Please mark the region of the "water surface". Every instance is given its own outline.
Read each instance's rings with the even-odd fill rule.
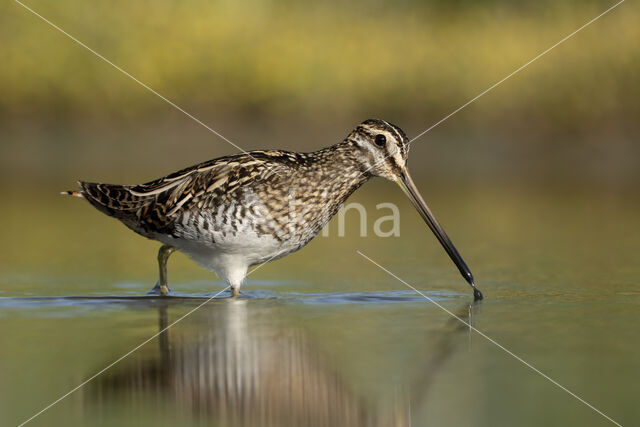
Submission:
[[[1,213],[6,229],[0,263],[0,425],[17,425],[152,336],[158,336],[31,422],[35,425],[313,425],[396,426],[423,425],[609,425],[608,421],[473,331],[469,327],[356,254],[358,249],[419,289],[448,311],[479,329],[623,425],[637,425],[640,415],[636,400],[640,392],[638,252],[638,204],[627,194],[568,191],[553,195],[510,188],[465,188],[463,199],[452,193],[425,191],[426,198],[471,267],[487,299],[474,305],[470,290],[402,196],[378,186],[358,193],[355,200],[370,208],[369,231],[375,216],[375,204],[393,200],[402,210],[400,238],[359,237],[352,215],[345,237],[336,237],[336,223],[330,224],[330,237],[319,237],[299,253],[262,267],[250,276],[237,301],[220,297],[205,302],[225,285],[180,254],[168,262],[173,298],[145,298],[144,293],[155,283],[155,243],[141,239],[78,201],[53,197],[19,198]],[[161,331],[204,302],[202,306],[166,331]]]

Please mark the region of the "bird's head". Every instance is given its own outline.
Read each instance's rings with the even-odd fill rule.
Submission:
[[[380,119],[370,119],[361,123],[348,135],[347,140],[351,142],[358,151],[358,158],[362,163],[362,167],[365,173],[386,178],[392,181],[397,181],[402,172],[406,167],[409,145],[409,140],[406,135],[399,127]]]
[[[399,127],[380,119],[370,119],[361,123],[348,135],[347,140],[358,150],[358,159],[365,174],[386,178],[397,183],[440,242],[465,279],[473,287],[475,299],[483,299],[482,293],[475,286],[471,271],[425,202],[411,178],[407,169],[407,160],[410,142],[406,135]]]

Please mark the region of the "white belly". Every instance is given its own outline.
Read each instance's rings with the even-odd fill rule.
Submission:
[[[215,272],[218,276],[234,287],[239,287],[246,274],[249,266],[266,262],[286,255],[300,248],[314,236],[313,230],[303,233],[295,233],[288,229],[288,225],[274,227],[275,222],[264,205],[257,203],[251,198],[246,198],[239,203],[235,202],[209,210],[204,209],[193,213],[188,210],[175,222],[174,236],[164,235],[153,236],[158,240],[172,246],[185,253],[203,267]]]
[[[299,245],[285,241],[280,241],[270,235],[258,235],[254,229],[247,225],[232,230],[224,227],[219,231],[183,233],[185,237],[177,238],[165,235],[157,235],[156,239],[177,249],[186,254],[204,268],[214,272],[224,281],[236,288],[240,286],[246,274],[248,268],[252,265],[263,263],[281,257],[298,249]]]

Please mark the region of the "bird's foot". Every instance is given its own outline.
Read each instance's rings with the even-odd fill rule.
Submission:
[[[169,295],[171,291],[170,290],[166,284],[160,284],[160,282],[158,282],[151,290],[146,293],[146,295],[150,295],[165,296]]]

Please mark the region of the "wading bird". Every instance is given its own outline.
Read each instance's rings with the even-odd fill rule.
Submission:
[[[179,171],[151,182],[139,185],[118,185],[99,183],[79,182],[80,190],[62,193],[84,198],[100,211],[119,220],[138,234],[163,243],[158,254],[159,280],[150,293],[168,294],[166,263],[171,253],[177,250],[184,252],[202,266],[214,272],[231,287],[231,295],[236,296],[250,266],[264,263],[285,256],[305,246],[326,224],[350,195],[371,177],[378,176],[398,183],[442,245],[474,292],[475,299],[482,299],[482,294],[475,286],[471,271],[420,195],[408,172],[406,165],[410,141],[401,129],[383,120],[369,119],[357,126],[342,142],[315,152],[301,153],[274,150],[268,151],[253,151],[211,160]]]

